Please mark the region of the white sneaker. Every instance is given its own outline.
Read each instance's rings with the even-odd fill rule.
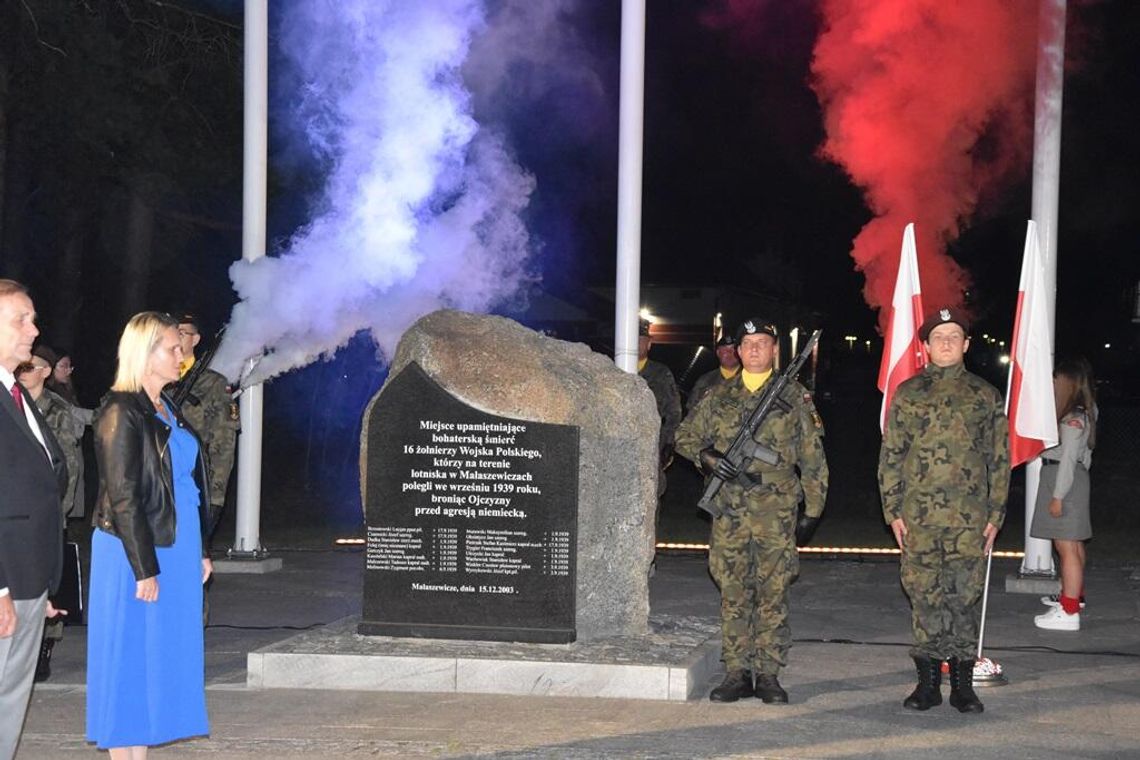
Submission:
[[[1058,595],[1049,595],[1040,597],[1041,603],[1052,607],[1059,607],[1060,603]],[[1081,610],[1085,609],[1086,603],[1082,600],[1078,603]]]
[[[1072,614],[1065,613],[1061,606],[1055,606],[1048,612],[1041,615],[1035,616],[1034,621],[1036,626],[1043,629],[1069,631],[1080,631],[1080,612]]]

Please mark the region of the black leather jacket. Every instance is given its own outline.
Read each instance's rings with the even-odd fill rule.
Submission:
[[[172,546],[175,536],[175,512],[171,455],[168,446],[172,429],[155,415],[154,408],[145,392],[112,391],[105,396],[95,416],[94,424],[96,455],[100,476],[100,484],[93,517],[94,526],[120,539],[137,581],[155,576],[160,572],[155,546]],[[199,518],[201,526],[206,526],[206,511],[209,501],[207,468],[200,444],[194,477],[199,489]],[[168,406],[174,410],[177,424],[200,438],[165,394]]]

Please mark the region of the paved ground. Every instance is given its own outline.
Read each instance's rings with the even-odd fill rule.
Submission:
[[[1035,597],[1004,593],[1003,577],[1016,569],[1013,562],[995,562],[986,653],[1004,664],[1012,684],[982,691],[987,710],[982,716],[963,716],[945,704],[925,714],[902,710],[901,701],[911,688],[913,673],[907,654],[909,614],[893,561],[806,560],[793,593],[793,631],[797,641],[783,679],[793,703],[779,708],[751,700],[728,705],[621,700],[313,691],[256,691],[245,688],[245,653],[306,628],[359,612],[362,558],[357,551],[282,552],[284,571],[266,576],[220,576],[212,592],[212,623],[206,634],[211,737],[177,743],[154,751],[155,758],[219,757],[224,758],[440,757],[545,758],[1140,758],[1140,575],[1129,562],[1093,563],[1088,580],[1089,603],[1080,633],[1048,633],[1034,628],[1030,617],[1044,610]],[[52,680],[36,688],[19,759],[93,756],[95,750],[83,740],[85,629],[73,626],[57,650]],[[650,593],[654,614],[716,617],[717,597],[700,555],[661,556]]]

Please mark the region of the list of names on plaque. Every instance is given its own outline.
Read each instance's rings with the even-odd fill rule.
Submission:
[[[433,635],[450,635],[442,627],[467,625],[473,631],[505,625],[527,632],[549,626],[559,631],[533,640],[572,640],[577,479],[577,430],[569,427],[492,417],[467,407],[448,395],[430,399],[431,381],[418,370],[409,380],[402,372],[386,410],[378,403],[372,414],[387,412],[388,434],[369,445],[370,471],[366,500],[368,515],[366,560],[366,620],[369,616],[368,587],[372,582],[374,616],[404,621],[421,618]],[[455,599],[467,595],[481,600],[457,610]],[[387,631],[383,622],[361,626],[377,632]],[[390,390],[386,388],[379,401],[384,402]]]

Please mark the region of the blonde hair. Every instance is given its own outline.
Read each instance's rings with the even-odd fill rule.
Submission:
[[[116,376],[110,390],[136,392],[141,389],[146,370],[148,358],[161,341],[163,331],[169,328],[177,328],[177,321],[168,314],[151,311],[137,313],[128,322],[120,339],[118,348]]]

